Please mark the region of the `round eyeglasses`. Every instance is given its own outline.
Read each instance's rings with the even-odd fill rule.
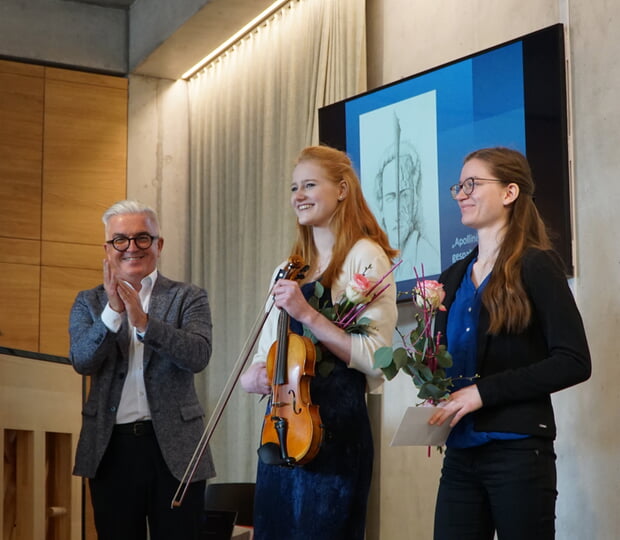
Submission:
[[[142,233],[132,237],[128,237],[123,235],[119,235],[108,241],[105,243],[112,245],[113,248],[120,252],[123,252],[129,249],[132,239],[136,247],[143,250],[150,248],[154,240],[159,238],[159,236],[154,236],[147,233]]]
[[[450,193],[455,200],[461,191],[467,196],[472,194],[476,185],[484,184],[482,183],[487,182],[505,182],[504,180],[498,179],[492,179],[477,177],[467,177],[462,183],[453,184],[450,188]]]

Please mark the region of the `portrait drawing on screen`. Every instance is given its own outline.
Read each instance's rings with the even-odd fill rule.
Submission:
[[[373,212],[388,235],[391,245],[399,249],[402,262],[395,274],[396,282],[402,282],[415,278],[414,267],[420,275],[423,267],[425,276],[434,276],[441,272],[438,190],[437,139],[435,92],[428,92],[367,113],[360,116],[360,173],[363,191]]]

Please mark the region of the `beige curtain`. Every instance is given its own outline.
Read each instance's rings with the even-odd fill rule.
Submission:
[[[209,292],[214,326],[214,350],[211,363],[200,381],[209,417],[262,307],[273,268],[287,256],[294,236],[294,217],[289,205],[289,182],[294,158],[303,147],[318,142],[318,108],[366,90],[365,0],[293,0],[268,21],[189,81],[190,135],[190,177],[191,281],[205,286]],[[218,481],[253,481],[265,403],[236,387],[212,439]]]

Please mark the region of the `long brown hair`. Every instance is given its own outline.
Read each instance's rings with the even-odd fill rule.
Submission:
[[[332,217],[330,225],[335,237],[331,260],[321,280],[325,286],[330,287],[341,271],[345,258],[355,243],[362,238],[369,238],[378,244],[384,251],[389,259],[393,260],[399,252],[390,246],[387,235],[381,228],[365,201],[359,180],[353,168],[350,158],[342,151],[326,146],[311,146],[303,149],[296,160],[296,165],[306,161],[312,161],[321,167],[327,179],[336,184],[345,181],[348,189],[346,197],[339,203]],[[312,232],[312,226],[297,224],[297,237],[290,254],[301,255],[307,264],[313,265],[318,256]]]
[[[489,333],[496,334],[503,330],[510,332],[519,332],[524,330],[530,322],[532,314],[532,307],[524,288],[521,275],[521,260],[526,249],[535,248],[546,250],[553,249],[544,223],[539,214],[533,200],[535,186],[529,164],[525,156],[519,152],[508,148],[497,147],[480,149],[471,153],[465,158],[464,163],[472,159],[481,160],[487,165],[491,174],[506,184],[515,183],[519,188],[519,195],[511,205],[507,224],[503,232],[503,236],[496,261],[488,283],[483,292],[482,300],[490,316]]]

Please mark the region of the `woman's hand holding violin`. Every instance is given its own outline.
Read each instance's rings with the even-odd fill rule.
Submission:
[[[318,341],[334,354],[348,365],[350,361],[351,347],[351,336],[317,311],[307,302],[302,293],[298,282],[282,279],[275,284],[272,292],[276,307],[284,310],[293,318],[309,328]]]
[[[307,302],[302,293],[298,282],[293,280],[281,279],[276,282],[273,288],[273,294],[275,306],[287,312],[289,316],[304,324],[305,324],[315,317],[317,313]]]
[[[264,362],[259,362],[252,364],[240,378],[241,385],[245,391],[249,393],[268,394],[271,392],[271,382],[267,374],[266,363]]]

